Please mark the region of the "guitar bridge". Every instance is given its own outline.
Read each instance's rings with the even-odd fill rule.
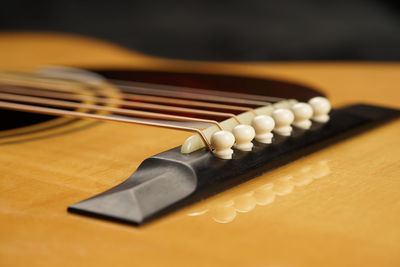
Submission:
[[[327,123],[313,123],[312,128],[306,131],[295,129],[292,135],[287,137],[279,136],[274,137],[272,144],[265,144],[254,142],[254,147],[252,151],[235,151],[232,161],[215,158],[211,152],[204,148],[189,154],[182,154],[179,147],[161,153],[144,160],[134,174],[121,184],[103,193],[68,207],[68,211],[89,216],[97,217],[136,225],[140,225],[165,214],[225,190],[325,147],[339,141],[400,116],[400,110],[360,104],[334,110],[330,112],[331,120]]]

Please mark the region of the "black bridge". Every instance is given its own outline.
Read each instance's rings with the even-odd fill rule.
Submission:
[[[235,150],[232,160],[225,160],[214,157],[211,152],[204,149],[188,154],[181,154],[179,147],[161,153],[144,160],[135,173],[128,179],[119,185],[103,193],[68,207],[68,211],[81,214],[138,225],[232,187],[329,145],[400,116],[400,111],[381,107],[366,105],[355,105],[340,109],[332,110],[330,114],[331,118],[329,122],[325,124],[314,123],[311,129],[306,131],[295,129],[290,137],[274,136],[273,143],[268,145],[254,142],[253,150],[249,152]]]

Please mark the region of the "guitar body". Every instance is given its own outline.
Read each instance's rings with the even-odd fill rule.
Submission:
[[[182,144],[191,133],[135,125],[59,118],[24,127],[0,132],[0,266],[7,266],[143,266],[147,265],[160,266],[355,266],[400,266],[400,121],[395,121],[305,157],[226,191],[138,227],[67,213],[67,206],[105,191],[127,179],[145,158]],[[334,107],[357,102],[363,102],[399,108],[400,64],[375,63],[237,63],[189,62],[154,58],[128,51],[110,44],[87,38],[54,34],[4,33],[0,35],[0,70],[32,71],[42,65],[63,65],[96,69],[109,68],[224,74],[262,78],[267,77],[303,83],[318,88],[330,98]]]

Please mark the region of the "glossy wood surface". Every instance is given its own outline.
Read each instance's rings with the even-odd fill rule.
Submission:
[[[36,138],[30,141],[24,141],[15,136],[0,138],[0,266],[264,266],[400,266],[400,120],[391,123],[313,154],[213,197],[186,208],[139,228],[66,213],[66,207],[110,188],[125,180],[146,157],[181,144],[189,134],[170,130],[139,126],[81,121],[50,130],[51,137],[43,137],[43,132],[22,136]],[[133,53],[110,44],[87,38],[54,34],[2,33],[0,37],[0,70],[32,70],[41,64],[100,67],[126,67],[152,70],[191,71],[280,78],[312,85],[327,93],[334,106],[358,102],[365,102],[400,108],[400,64],[376,63],[231,63],[189,62],[159,59]]]

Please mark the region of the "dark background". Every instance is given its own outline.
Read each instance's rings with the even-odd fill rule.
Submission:
[[[399,1],[356,0],[316,1],[277,0],[243,1],[194,0],[178,1],[153,1],[149,0],[129,1],[71,1],[65,0],[29,1],[16,0],[0,2],[0,30],[45,30],[77,33],[109,40],[139,51],[159,56],[175,58],[209,60],[340,60],[360,60],[389,61],[400,60],[400,8]]]

